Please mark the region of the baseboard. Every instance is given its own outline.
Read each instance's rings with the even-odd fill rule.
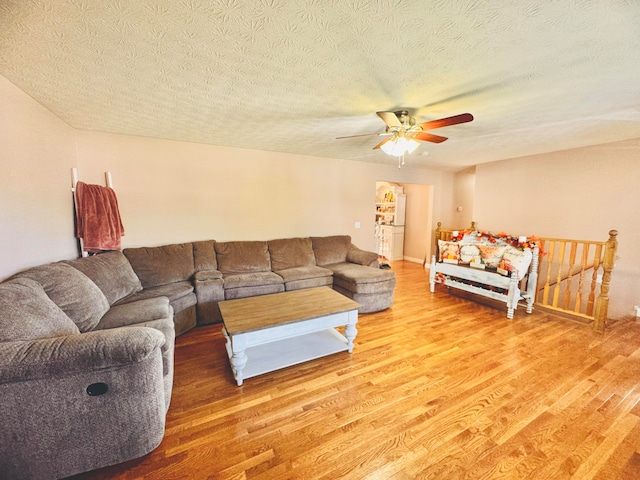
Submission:
[[[423,264],[424,260],[425,259],[421,259],[404,256],[403,259],[404,261],[408,261],[414,263]]]

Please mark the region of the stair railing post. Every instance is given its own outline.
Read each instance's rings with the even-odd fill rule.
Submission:
[[[617,248],[617,240],[618,230],[610,230],[609,237],[605,245],[605,250],[603,260],[603,271],[602,282],[599,295],[596,300],[594,319],[594,330],[600,332],[604,332],[604,328],[608,317],[609,292],[611,276],[615,261],[615,256]]]

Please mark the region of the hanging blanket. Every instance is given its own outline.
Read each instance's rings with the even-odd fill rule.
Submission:
[[[105,250],[119,250],[121,246],[121,238],[124,234],[124,230],[119,212],[115,191],[110,188],[78,182],[76,186],[76,204],[77,226],[76,236],[83,239],[83,250],[89,252]]]

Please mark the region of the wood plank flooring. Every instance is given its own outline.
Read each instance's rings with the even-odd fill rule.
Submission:
[[[354,354],[344,352],[248,380],[238,388],[231,374],[219,325],[198,328],[177,339],[174,390],[163,443],[146,457],[74,477],[80,479],[332,479],[416,480],[420,479],[639,479],[640,471],[640,325],[630,318],[609,324],[604,334],[593,332],[590,326],[540,311],[528,316],[520,307],[512,321],[507,320],[504,308],[494,308],[452,295],[443,287],[429,294],[427,273],[417,264],[396,261],[391,265],[398,278],[394,307],[383,312],[360,315]]]

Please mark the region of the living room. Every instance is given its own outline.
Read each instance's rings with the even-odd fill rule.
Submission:
[[[125,228],[123,248],[202,240],[262,240],[298,236],[348,234],[361,249],[374,250],[373,206],[376,180],[433,186],[432,219],[448,227],[466,227],[473,219],[485,230],[558,238],[605,240],[609,229],[619,230],[619,247],[610,295],[610,315],[614,320],[634,316],[633,306],[640,304],[640,270],[633,251],[640,242],[640,225],[633,210],[640,202],[640,191],[636,186],[640,173],[640,121],[638,117],[639,91],[628,86],[639,77],[636,63],[630,62],[627,69],[597,62],[570,71],[577,85],[585,77],[610,68],[610,85],[603,81],[598,97],[616,90],[627,91],[632,99],[625,104],[612,93],[611,110],[603,111],[604,123],[620,127],[600,143],[576,142],[574,147],[547,150],[545,138],[563,123],[559,118],[534,136],[538,146],[525,155],[503,156],[503,145],[488,138],[488,149],[496,151],[496,161],[474,163],[474,150],[465,151],[465,165],[450,168],[422,163],[427,157],[409,156],[400,170],[395,159],[377,151],[378,161],[360,161],[354,157],[327,157],[309,148],[305,154],[221,144],[213,144],[80,128],[57,114],[14,80],[7,45],[3,43],[0,77],[0,162],[4,170],[0,182],[1,225],[0,247],[4,253],[0,269],[0,280],[28,267],[77,257],[71,188],[70,169],[76,167],[82,182],[104,184],[104,171],[111,172]],[[447,115],[473,110],[476,125],[482,125],[481,102],[492,103],[481,95],[474,110],[462,101],[448,106]],[[625,51],[638,51],[634,27],[620,32]],[[578,137],[583,140],[595,134],[595,115]],[[464,79],[445,96],[461,95],[472,79]],[[467,135],[464,124],[450,134],[449,144]],[[392,109],[396,103],[390,100],[370,111],[375,126],[375,109]],[[636,6],[617,13],[637,19]],[[430,158],[437,158],[439,145],[429,146]],[[361,148],[369,152],[376,141],[371,140]],[[491,137],[490,133],[474,131],[474,135]],[[530,108],[540,99],[532,94]],[[480,71],[474,80],[487,80]],[[245,121],[252,123],[249,109]],[[430,298],[425,287],[425,302]]]

